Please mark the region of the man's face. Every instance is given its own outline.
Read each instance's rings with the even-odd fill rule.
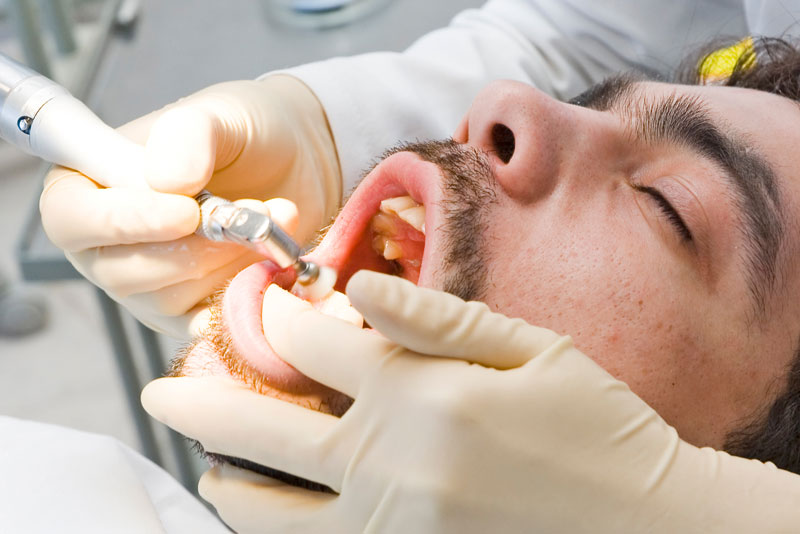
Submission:
[[[616,79],[581,96],[578,105],[557,102],[531,87],[509,81],[492,84],[478,96],[450,143],[415,144],[386,158],[362,181],[313,257],[340,270],[339,288],[360,267],[395,273],[427,286],[486,302],[492,309],[574,337],[576,346],[637,393],[693,444],[721,447],[726,434],[768,407],[783,386],[800,330],[796,298],[798,282],[788,259],[794,255],[798,184],[792,177],[799,166],[800,108],[784,98],[745,89],[681,86]],[[259,351],[269,350],[259,337],[260,297],[275,271],[263,265],[247,269],[234,281],[225,298],[214,344],[200,343],[200,353],[227,351],[226,360],[260,386],[265,382],[282,397],[311,395],[324,409],[338,413],[336,396],[285,378],[284,370],[260,360]],[[375,217],[382,199],[407,196],[424,206],[424,253],[421,234],[392,215]],[[388,250],[389,261],[375,251]]]

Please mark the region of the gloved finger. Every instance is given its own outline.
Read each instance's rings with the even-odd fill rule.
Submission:
[[[40,201],[43,227],[51,241],[60,248],[70,251],[78,251],[93,247],[144,242],[171,241],[190,234],[196,229],[199,221],[199,208],[195,200],[185,196],[166,194],[139,188],[116,188],[102,189],[81,174],[65,168],[57,168],[49,174]]]
[[[254,199],[240,199],[233,202],[238,206],[245,207],[253,210],[268,216],[285,231],[291,236],[295,233],[299,220],[298,209],[295,203],[290,200],[278,197],[270,199],[264,202]]]
[[[174,104],[169,104],[168,106],[151,112],[128,122],[117,128],[119,133],[137,144],[144,146],[149,136],[153,124],[157,119],[162,114]]]
[[[236,244],[211,241],[196,235],[191,235],[174,241],[93,248],[77,252],[67,253],[68,259],[74,264],[79,264],[82,274],[96,285],[105,288],[119,298],[123,298],[133,294],[152,292],[190,280],[198,280],[234,262],[243,255],[248,253],[248,249]]]
[[[208,183],[214,171],[230,165],[240,154],[249,140],[248,114],[237,105],[235,100],[215,95],[213,91],[199,93],[183,100],[163,112],[152,125],[145,147],[145,172],[148,183],[157,191],[190,195],[195,195]]]
[[[201,442],[206,451],[245,459],[329,486],[336,491],[340,488],[350,453],[340,454],[330,448],[327,438],[332,435],[339,421],[337,417],[255,393],[246,386],[222,377],[182,378],[161,378],[150,383],[142,390],[141,403],[150,415],[179,432]],[[344,442],[339,439],[336,443],[340,448]]]
[[[561,336],[549,330],[533,326],[520,319],[514,319],[492,312],[484,303],[464,301],[450,294],[421,287],[401,278],[363,270],[356,273],[348,282],[346,291],[354,307],[364,315],[365,321],[389,339],[419,353],[462,359],[499,369],[519,367],[560,340]]]
[[[93,283],[110,291],[119,299],[133,294],[152,292],[190,280],[198,280],[207,276],[211,273],[227,266],[231,277],[241,263],[233,264],[250,250],[238,244],[212,241],[197,235],[191,235],[174,241],[93,248],[68,254],[69,260],[79,267],[81,273]],[[266,202],[250,199],[237,200],[235,204],[269,215],[285,229],[295,230],[297,221],[297,211],[293,202],[283,199],[273,199]],[[259,257],[253,255],[253,261],[258,261]]]
[[[158,191],[192,196],[198,193],[208,182],[214,170],[217,152],[217,128],[221,128],[214,115],[203,109],[191,106],[191,98],[187,104],[176,106],[164,112],[152,125],[145,147],[145,173],[149,185]]]
[[[371,332],[337,318],[325,315],[312,308],[310,304],[275,285],[271,285],[265,291],[262,310],[262,322],[265,336],[270,345],[281,358],[307,376],[352,397],[356,397],[363,377],[382,358],[397,350],[397,345]]]
[[[325,532],[330,525],[324,523],[324,517],[337,499],[336,495],[312,491],[292,486],[262,475],[226,464],[221,464],[203,474],[199,481],[198,490],[201,497],[215,506],[223,520],[239,534],[275,532],[281,533],[296,532]]]
[[[240,271],[250,265],[263,259],[260,255],[246,250],[242,255],[218,269],[209,273],[198,279],[188,280],[150,292],[129,295],[124,298],[124,304],[135,313],[139,310],[156,309],[161,313],[168,316],[177,316],[183,314],[205,299],[221,289]],[[123,300],[123,298],[108,290],[110,296],[116,300]]]
[[[200,335],[209,325],[211,318],[211,311],[208,305],[203,302],[194,307],[182,315],[171,317],[164,316],[159,313],[154,313],[150,311],[138,311],[132,314],[138,321],[152,330],[169,336],[179,340],[188,341]]]
[[[290,200],[283,198],[275,198],[267,200],[265,204],[269,211],[268,215],[284,230],[291,236],[295,235],[299,224],[299,215],[297,205]]]

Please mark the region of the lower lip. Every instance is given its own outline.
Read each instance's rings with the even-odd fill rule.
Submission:
[[[344,284],[355,271],[356,267],[388,273],[387,266],[381,267],[382,262],[359,261],[357,266],[347,264],[354,253],[374,254],[371,242],[363,240],[370,221],[379,208],[381,201],[387,198],[408,195],[418,203],[426,206],[425,228],[434,229],[440,226],[437,210],[441,197],[441,192],[438,186],[441,179],[440,169],[433,163],[425,161],[412,152],[399,152],[385,159],[367,176],[353,193],[344,208],[337,216],[336,221],[317,248],[310,255],[319,263],[333,267],[339,274],[337,290],[344,291]],[[432,254],[437,247],[436,232],[431,232],[426,238],[421,265],[435,265],[436,261]],[[420,273],[419,284],[424,285],[427,278],[424,267]]]
[[[288,289],[293,284],[295,276],[292,271],[281,270],[277,265],[269,260],[249,266],[239,273],[231,282],[223,297],[222,312],[224,324],[229,333],[236,352],[252,367],[265,377],[268,386],[290,393],[306,393],[319,388],[319,384],[305,376],[277,356],[264,336],[262,322],[263,293],[272,282]],[[261,287],[261,291],[253,290]]]
[[[223,320],[238,354],[267,379],[270,386],[291,393],[305,393],[317,390],[321,385],[305,376],[279,358],[265,339],[262,322],[263,293],[271,282],[289,290],[294,281],[294,273],[290,270],[282,272],[274,262],[264,261],[244,269],[231,282],[223,298]],[[398,153],[385,160],[361,183],[369,187],[359,187],[349,200],[358,208],[344,209],[337,218],[336,223],[319,246],[312,252],[313,261],[330,266],[339,272],[341,284],[350,274],[342,263],[351,255],[373,214],[377,211],[381,199],[409,194],[421,204],[433,204],[437,197],[432,176],[438,176],[438,167],[410,153]],[[435,223],[429,216],[425,218],[427,228],[434,227]],[[425,265],[429,251],[426,245],[423,260]]]

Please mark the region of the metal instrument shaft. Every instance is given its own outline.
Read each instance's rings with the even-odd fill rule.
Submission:
[[[201,208],[201,221],[196,233],[214,241],[229,241],[241,244],[272,260],[282,268],[292,266],[297,274],[297,281],[305,286],[313,282],[319,277],[319,267],[314,263],[300,260],[302,250],[280,226],[267,216],[248,208],[240,207],[225,199],[215,196],[207,191],[203,191],[195,197]]]

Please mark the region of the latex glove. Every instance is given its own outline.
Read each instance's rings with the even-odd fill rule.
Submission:
[[[240,81],[217,84],[121,127],[119,131],[144,147],[145,177],[152,189],[106,188],[70,169],[56,167],[47,175],[40,203],[44,228],[51,241],[63,250],[79,272],[125,306],[144,323],[157,330],[181,337],[195,333],[204,323],[206,298],[246,265],[262,259],[240,246],[213,243],[192,234],[200,221],[198,205],[191,197],[205,187],[222,198],[266,200],[277,196],[293,201],[300,211],[299,223],[292,203],[282,202],[269,206],[277,223],[289,226],[299,243],[306,243],[332,218],[339,205],[342,186],[336,151],[322,106],[305,84],[290,76],[272,76],[260,81]]]
[[[341,419],[258,395],[227,380],[181,378],[161,379],[146,386],[141,399],[149,413],[180,432],[198,439],[210,451],[241,457],[328,485],[339,495],[308,492],[226,464],[209,470],[200,480],[200,493],[237,532],[670,532],[796,532],[800,523],[800,477],[766,464],[688,445],[642,400],[571,345],[571,339],[489,311],[485,305],[415,286],[401,279],[362,271],[349,280],[347,296],[382,337],[326,316],[275,286],[269,288],[264,305],[264,330],[274,350],[302,372],[355,398],[354,404]]]

